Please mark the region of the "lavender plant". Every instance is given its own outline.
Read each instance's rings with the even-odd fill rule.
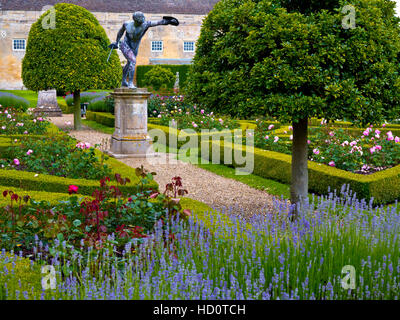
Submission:
[[[400,254],[399,245],[400,216],[397,204],[387,208],[373,208],[371,203],[360,201],[348,190],[342,189],[340,196],[335,193],[315,198],[308,206],[304,206],[298,219],[294,223],[290,221],[291,206],[281,200],[275,198],[273,211],[257,215],[248,221],[238,217],[232,217],[229,221],[223,216],[209,213],[192,218],[185,222],[176,217],[159,223],[152,234],[145,238],[142,243],[128,242],[119,258],[115,252],[114,239],[111,235],[102,250],[88,249],[84,255],[64,241],[55,241],[53,246],[44,248],[38,238],[34,265],[51,264],[56,269],[57,285],[56,290],[38,291],[33,282],[30,290],[21,291],[14,276],[9,276],[13,270],[4,271],[2,265],[11,261],[4,251],[0,256],[0,278],[4,279],[2,299],[207,299],[309,299],[325,300],[348,299],[399,299]],[[342,268],[346,265],[354,266],[356,272],[355,289],[342,289]]]

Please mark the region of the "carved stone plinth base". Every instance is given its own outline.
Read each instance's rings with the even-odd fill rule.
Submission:
[[[38,94],[38,98],[37,107],[33,110],[33,114],[36,116],[57,117],[62,117],[62,111],[59,106],[57,102],[57,95],[56,90],[52,89],[54,90],[41,91],[40,90]]]
[[[117,88],[112,94],[115,104],[115,130],[111,140],[110,150],[106,153],[115,158],[145,158],[157,156],[152,147],[152,140],[147,133],[147,101],[151,94],[145,89],[138,88],[134,89],[124,88]]]
[[[62,117],[62,110],[58,107],[59,108],[47,107],[38,107],[33,110],[33,114],[36,116],[55,117]]]
[[[105,153],[113,157],[118,159],[127,158],[144,158],[155,157],[159,155],[153,150],[152,145],[152,141],[150,137],[143,139],[131,137],[120,138],[113,136],[111,139],[111,146],[110,150]]]

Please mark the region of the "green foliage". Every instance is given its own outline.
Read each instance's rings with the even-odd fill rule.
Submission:
[[[98,185],[96,180],[66,178],[42,174],[35,174],[34,172],[30,172],[15,170],[10,170],[0,169],[0,185],[21,188],[23,187],[26,190],[31,190],[52,192],[59,193],[68,193],[68,185],[75,185],[79,187],[79,193],[85,195],[91,195]],[[125,177],[129,178],[132,182],[125,186],[121,186],[120,189],[124,192],[131,192],[136,189],[136,186],[139,182],[132,168],[113,158],[108,158],[103,162],[111,168],[112,172],[111,174],[119,173]],[[96,156],[100,157],[104,156],[99,150],[95,150]],[[157,188],[157,184],[153,183],[148,185],[148,188]]]
[[[23,113],[18,113],[11,109],[6,110],[2,109],[0,115],[0,135],[8,135],[6,136],[15,135],[29,134],[38,135],[45,134],[49,126],[49,122],[45,121],[41,116],[37,118],[32,115],[30,115]]]
[[[186,86],[187,80],[187,78],[191,65],[139,65],[141,66],[137,66],[136,74],[137,82],[138,87],[142,87],[145,86],[145,74],[151,70],[157,67],[161,67],[169,70],[173,73],[174,77],[178,71],[179,73],[179,83],[180,89],[182,89]],[[167,83],[167,88],[169,89],[173,89],[175,82],[175,78],[174,80]]]
[[[256,1],[246,0],[223,0],[218,2],[204,21],[198,42],[193,68],[186,91],[192,101],[227,114],[248,117],[256,115],[271,115],[284,122],[296,122],[305,117],[323,117],[329,120],[346,119],[358,123],[381,123],[386,119],[394,118],[399,113],[400,99],[400,82],[398,57],[400,52],[400,38],[399,19],[394,16],[394,2],[379,0],[361,0],[353,1],[357,14],[356,29],[345,29],[341,27],[343,16],[339,8],[347,3],[340,1],[337,9],[329,12],[323,10],[306,15],[296,12],[289,13],[276,2],[265,0]]]
[[[6,252],[0,253],[0,301],[6,298],[11,299],[39,299],[42,290],[41,283],[42,276],[40,270],[39,265],[32,262],[27,258],[23,258]],[[17,298],[15,288],[19,288],[20,295]],[[7,295],[6,292],[12,293]]]
[[[107,58],[109,50],[107,47],[110,43],[104,30],[92,13],[78,5],[59,3],[54,6],[56,13],[56,29],[45,29],[41,26],[43,20],[49,12],[44,13],[31,27],[25,56],[22,63],[22,77],[25,86],[35,91],[55,88],[60,92],[84,91],[88,89],[107,89],[117,87],[122,76],[122,71],[117,53],[113,52],[108,63]]]
[[[27,137],[22,139],[20,145],[11,148],[7,153],[13,155],[9,158],[10,168],[14,167],[18,170],[23,170],[32,172],[72,178],[99,179],[110,174],[110,169],[101,159],[96,156],[94,147],[84,143],[78,143],[67,135],[62,134],[50,135],[43,139],[39,139]],[[19,159],[19,165],[13,164],[13,159]]]
[[[400,166],[395,167],[369,175],[364,175],[356,174],[325,165],[319,164],[308,160],[309,188],[310,192],[314,192],[318,194],[326,194],[330,191],[341,190],[343,185],[349,185],[351,190],[356,193],[358,199],[365,199],[368,201],[372,199],[375,204],[381,204],[392,203],[400,197]],[[285,184],[291,184],[291,156],[285,154],[254,148],[254,170],[252,174],[268,179],[272,179]],[[235,149],[244,151],[245,146],[235,145],[233,149],[231,146],[224,147],[223,143],[214,143],[220,146],[220,163],[222,163],[225,156],[225,152],[232,153],[232,158]],[[233,161],[233,167],[237,168],[244,167]],[[209,150],[212,150],[211,145]],[[219,159],[214,160],[219,162]]]
[[[169,83],[175,82],[175,76],[170,70],[157,65],[145,74],[143,81],[143,84],[156,90],[158,90],[161,88],[167,88]]]
[[[332,11],[339,7],[339,0],[284,0],[280,0],[282,6],[286,8],[288,12],[292,12],[297,11],[305,14],[309,14],[312,12],[323,10],[323,9]]]
[[[21,97],[15,96],[11,94],[1,94],[1,91],[0,93],[0,105],[3,107],[0,107],[0,111],[4,110],[6,108],[12,108],[17,111],[20,112],[25,112],[29,107],[29,102]]]
[[[109,113],[114,114],[114,100],[112,96],[107,96],[102,99],[94,99],[97,101],[92,101],[88,106],[88,110],[96,112],[105,112]]]
[[[86,115],[86,119],[89,120],[94,121],[103,125],[110,127],[114,127],[115,125],[115,116],[109,113],[103,112],[99,112],[87,111]]]

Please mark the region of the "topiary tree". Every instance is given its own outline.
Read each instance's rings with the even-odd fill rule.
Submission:
[[[24,85],[28,88],[35,91],[53,88],[60,92],[74,92],[74,126],[78,131],[81,127],[80,106],[80,92],[90,89],[109,89],[119,86],[122,75],[122,70],[117,52],[113,52],[107,64],[107,59],[109,51],[108,46],[110,42],[104,30],[92,13],[82,7],[71,4],[59,3],[54,6],[56,21],[55,28],[49,28],[42,22],[51,12],[44,13],[32,26],[29,33],[28,42],[25,56],[22,63],[22,76]]]
[[[296,11],[294,6],[289,13],[278,0],[221,0],[204,20],[191,74],[188,81],[187,92],[191,100],[219,112],[244,117],[259,115],[273,116],[282,122],[293,123],[291,202],[296,203],[308,196],[307,144],[308,118],[319,117],[329,120],[348,119],[357,124],[377,123],[394,118],[399,111],[400,99],[400,81],[399,70],[400,36],[399,20],[394,14],[394,2],[382,0],[356,0],[352,2],[356,12],[356,27],[346,29],[341,26],[345,15],[340,12],[346,1],[338,1],[338,6],[329,10],[318,10],[313,7],[304,14]]]
[[[167,87],[169,83],[171,83],[175,82],[175,80],[176,76],[173,74],[171,70],[164,68],[160,66],[156,66],[146,73],[143,81],[146,86],[150,86],[154,89],[158,91],[161,87]]]

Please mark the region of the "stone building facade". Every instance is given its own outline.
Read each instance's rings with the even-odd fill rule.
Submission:
[[[30,27],[48,7],[60,2],[76,4],[86,8],[93,13],[105,30],[111,42],[115,41],[118,31],[124,21],[132,20],[132,13],[136,11],[143,11],[147,20],[160,20],[165,15],[172,15],[180,21],[179,27],[168,26],[160,26],[150,29],[142,40],[136,65],[159,64],[189,64],[194,56],[195,44],[198,38],[203,20],[205,16],[219,0],[74,0],[70,1],[38,0],[0,0],[0,89],[19,89],[23,88],[21,76],[21,62],[25,53]],[[121,64],[125,64],[125,59],[119,51]]]

